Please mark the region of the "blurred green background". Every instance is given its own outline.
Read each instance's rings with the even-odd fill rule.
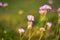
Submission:
[[[40,14],[39,16],[38,10],[39,12],[39,7],[45,4],[47,4],[51,6],[52,6],[52,10],[48,12],[47,16],[48,20],[48,21],[53,23],[53,25],[52,29],[57,30],[55,28],[57,27],[55,27],[58,19],[57,12],[57,8],[60,7],[60,0],[53,0],[53,4],[49,4],[48,1],[49,0],[0,0],[0,1],[4,3],[8,3],[8,6],[6,7],[0,7],[0,39],[1,40],[1,38],[4,38],[6,40],[19,40],[19,32],[18,34],[17,29],[21,28],[19,27],[26,28],[27,26],[27,17],[26,19],[27,15],[34,15],[35,19],[33,26],[35,27],[37,25],[39,18]],[[23,13],[21,14],[19,14],[20,9]],[[7,32],[7,34],[4,34],[5,29]],[[51,40],[52,40],[52,39],[51,38]]]

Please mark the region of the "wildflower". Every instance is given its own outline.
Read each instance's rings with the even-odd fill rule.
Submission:
[[[42,5],[39,9],[39,10],[43,10],[43,6]]]
[[[18,14],[19,12],[19,14],[23,14],[23,10],[19,10]]]
[[[3,7],[7,7],[8,5],[8,3],[4,3],[3,6]]]
[[[39,29],[42,34],[45,30],[46,29],[42,27]]]
[[[41,31],[45,31],[45,28],[41,27],[40,30]]]
[[[59,9],[58,7],[57,12],[60,13],[60,8]]]
[[[1,39],[4,40],[4,38]]]
[[[28,21],[34,21],[34,16],[30,15],[27,16]]]
[[[60,17],[60,13],[58,13],[59,18]]]
[[[5,29],[4,31],[5,35],[7,32]]]
[[[48,0],[49,5],[50,4],[53,4],[53,0]]]
[[[28,22],[28,29],[31,30],[32,28],[32,26],[33,22]]]
[[[40,30],[40,35],[39,40],[41,40],[42,37],[44,33],[45,29],[45,28],[42,27],[38,30]]]
[[[42,14],[46,14],[48,12],[45,10],[39,10],[39,13]]]
[[[3,5],[1,1],[0,4],[1,7]]]
[[[47,29],[50,29],[52,25],[52,23],[48,22],[45,24],[47,25]]]
[[[45,5],[44,4],[43,9],[50,10],[52,9],[51,6],[47,5]]]
[[[58,24],[60,24],[60,20],[58,20]]]
[[[18,29],[18,30],[20,34],[25,32],[26,31],[22,28]]]
[[[47,5],[42,5],[44,6],[40,7],[40,10],[51,10],[52,9],[51,6]]]

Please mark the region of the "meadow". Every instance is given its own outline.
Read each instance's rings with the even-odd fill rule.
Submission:
[[[0,40],[60,40],[60,21],[58,23],[58,20],[60,20],[60,15],[59,16],[60,11],[59,13],[57,10],[60,6],[60,0],[53,0],[53,4],[49,4],[48,1],[48,0],[0,0],[0,2],[7,3],[8,3],[8,6],[6,7],[0,7]],[[45,15],[41,15],[39,12],[39,8],[44,5],[46,5],[46,4],[51,6],[52,9],[47,11],[47,14]],[[28,22],[32,22],[28,20],[27,17],[29,15],[33,15],[34,17],[34,21],[32,21],[33,23],[31,30],[30,27],[28,30],[27,26],[28,28]],[[45,24],[48,22],[52,23],[52,24],[51,28],[47,29],[47,25]],[[19,32],[19,29],[22,28],[24,29],[24,32],[22,33]],[[45,30],[41,30],[44,32],[41,32],[40,28],[42,27],[46,29]]]

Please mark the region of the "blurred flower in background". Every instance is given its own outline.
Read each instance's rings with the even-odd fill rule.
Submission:
[[[58,15],[58,24],[60,24],[60,8],[57,9]]]
[[[1,39],[4,40],[4,38]]]
[[[53,0],[48,0],[49,5],[50,4],[53,4],[54,3]]]
[[[45,30],[46,29],[42,27],[39,29],[42,34]]]
[[[58,7],[57,12],[60,13],[60,8],[59,9]]]
[[[19,29],[18,30],[20,34],[21,34],[25,32],[26,31],[22,28],[21,28]]]
[[[5,29],[4,31],[5,35],[7,32]]]
[[[47,22],[46,24],[47,26],[48,31],[51,27],[52,25],[52,23],[51,22]]]
[[[4,3],[3,6],[3,7],[7,7],[8,5],[8,3]]]
[[[20,10],[18,11],[19,15],[21,15],[25,12],[22,10]]]
[[[3,5],[2,1],[1,3],[0,1],[0,7],[4,6]]]
[[[58,24],[60,24],[60,20],[58,20]]]

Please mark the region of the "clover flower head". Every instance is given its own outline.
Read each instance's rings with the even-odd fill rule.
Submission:
[[[29,21],[34,21],[34,16],[30,15],[28,15],[27,18]]]

